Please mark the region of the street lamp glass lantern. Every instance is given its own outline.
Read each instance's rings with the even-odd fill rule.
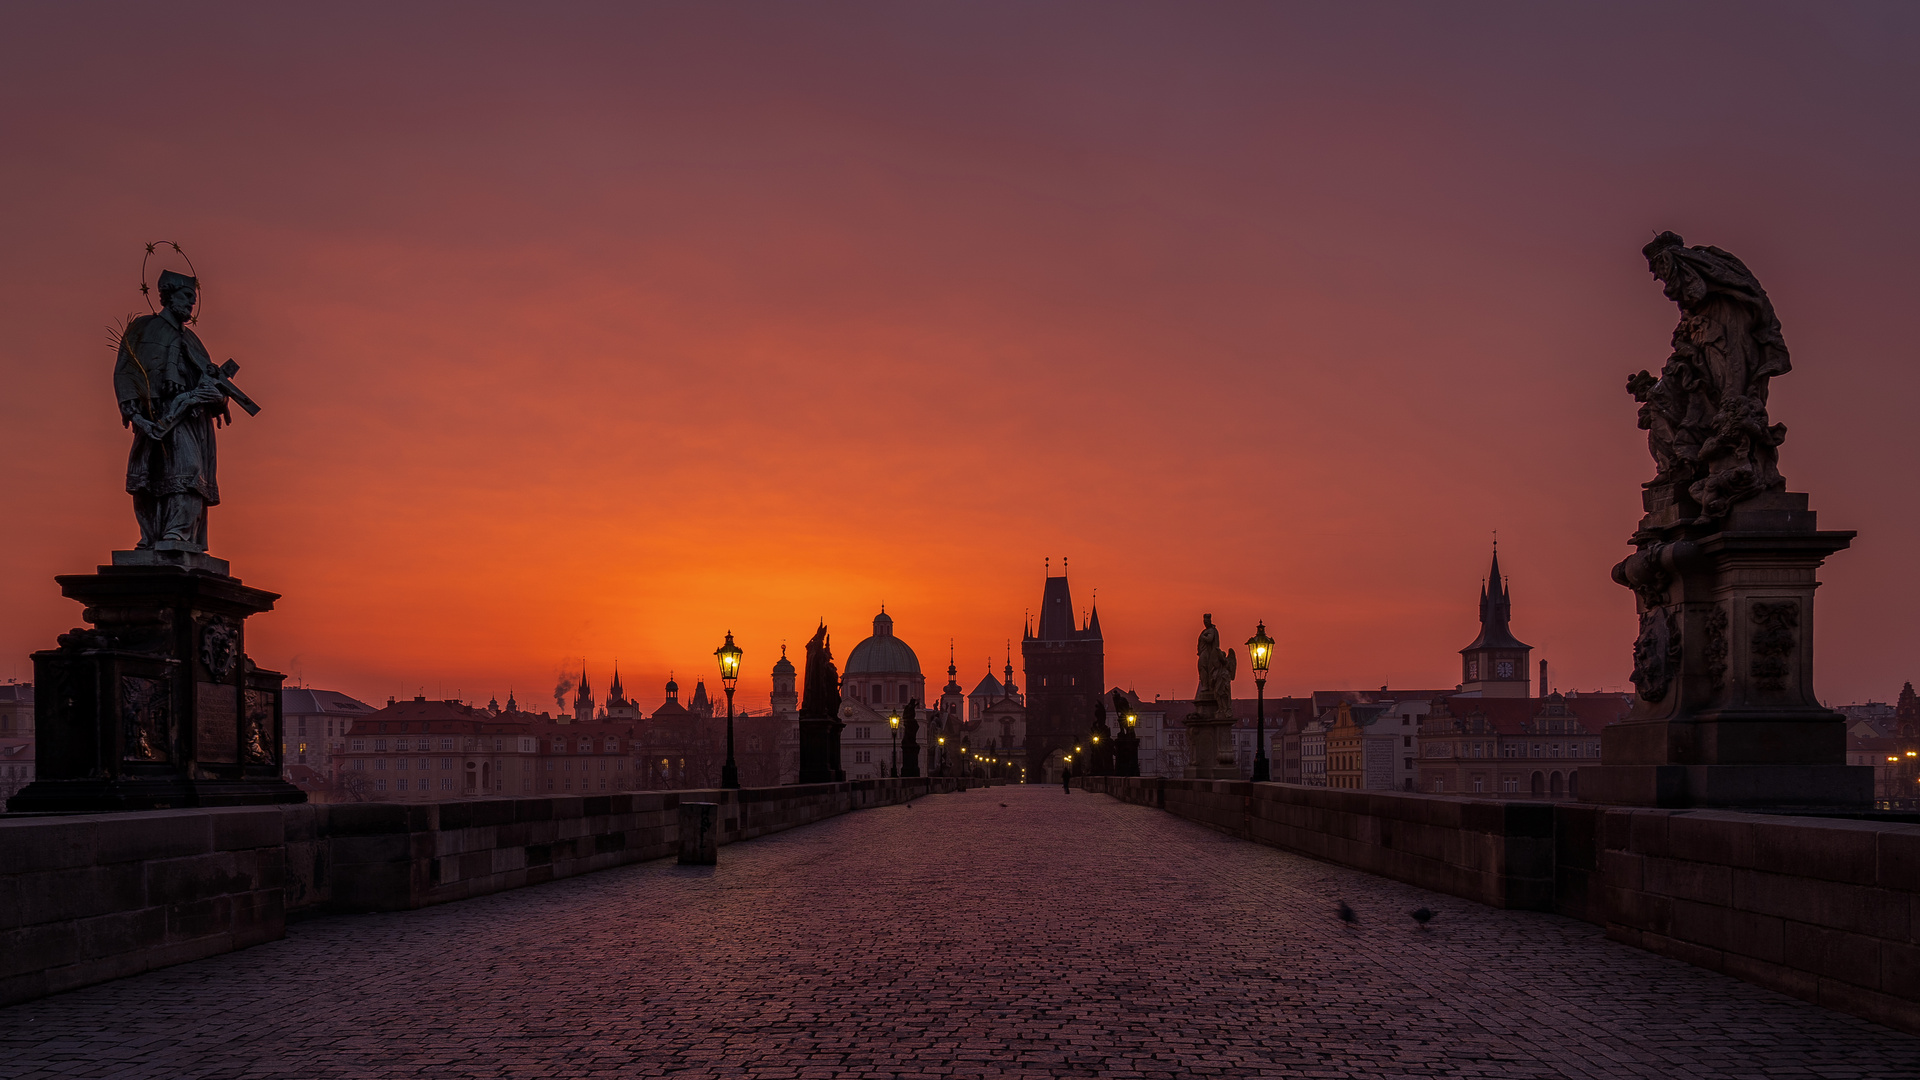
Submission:
[[[891,727],[896,728],[900,727],[901,719],[898,715],[893,715],[889,717],[889,723]]]
[[[1128,713],[1125,718],[1125,722],[1128,728],[1132,728],[1136,726],[1138,718],[1136,714]]]
[[[723,645],[714,651],[719,662],[721,677],[724,687],[730,691],[736,686],[743,651],[735,645],[730,630]]]
[[[1275,642],[1267,636],[1263,620],[1258,623],[1256,634],[1246,642],[1252,670],[1257,673],[1263,674],[1268,671]]]

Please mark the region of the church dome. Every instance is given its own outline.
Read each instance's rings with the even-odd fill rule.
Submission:
[[[856,645],[848,656],[842,675],[873,673],[898,674],[904,673],[920,674],[921,670],[916,654],[908,645],[893,635],[893,620],[882,610],[873,622],[873,635]]]

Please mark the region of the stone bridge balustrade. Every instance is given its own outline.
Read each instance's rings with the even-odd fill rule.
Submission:
[[[1823,815],[1599,806],[1585,803],[1517,802],[1383,791],[1346,791],[1291,784],[1089,776],[1079,782],[1086,790],[1161,809],[1231,835],[1498,907],[1553,912],[1603,926],[1614,939],[1912,1033],[1920,1033],[1920,822],[1920,814]]]
[[[718,803],[721,845],[774,833],[852,811],[981,785],[954,778],[914,778],[756,788],[528,798],[488,798],[432,804],[307,804],[95,814],[0,817],[0,1006],[281,939],[288,917],[320,912],[409,910],[677,854],[680,801]]]

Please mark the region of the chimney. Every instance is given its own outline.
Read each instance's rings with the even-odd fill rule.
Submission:
[[[1548,670],[1548,662],[1542,658],[1539,662],[1539,697],[1543,699],[1549,695]]]

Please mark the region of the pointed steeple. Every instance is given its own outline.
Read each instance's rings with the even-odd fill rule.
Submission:
[[[612,679],[609,688],[609,702],[624,700],[623,688],[619,674],[616,660],[614,666]]]
[[[1501,574],[1496,543],[1492,555],[1487,579],[1483,583],[1480,600],[1480,617],[1482,628],[1480,636],[1470,648],[1484,647],[1531,648],[1515,639],[1510,629],[1512,611],[1511,594]]]
[[[1101,629],[1096,600],[1092,607],[1086,634],[1093,638],[1101,638]]]

